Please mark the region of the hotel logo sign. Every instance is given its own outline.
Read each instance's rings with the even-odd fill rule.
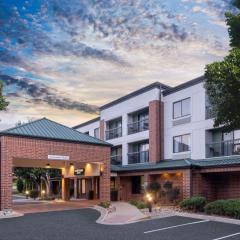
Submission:
[[[85,171],[85,169],[83,168],[78,168],[80,169],[75,169],[74,171],[74,175],[79,176],[80,176],[84,175]]]

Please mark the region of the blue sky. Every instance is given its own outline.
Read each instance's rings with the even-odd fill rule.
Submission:
[[[230,0],[99,0],[38,0],[26,1],[0,0],[0,79],[5,82],[4,93],[11,102],[7,112],[1,112],[0,129],[12,126],[19,120],[24,121],[35,119],[45,116],[70,126],[83,122],[96,116],[98,107],[127,93],[151,83],[157,81],[173,86],[202,75],[206,64],[220,60],[226,55],[229,49],[229,41],[224,18],[224,11],[234,11]]]

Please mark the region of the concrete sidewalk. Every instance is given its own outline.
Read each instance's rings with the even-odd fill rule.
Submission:
[[[104,224],[115,225],[119,225],[131,223],[142,219],[146,218],[146,215],[145,215],[139,210],[134,206],[128,203],[124,202],[114,202],[110,205],[112,205],[113,212],[105,212],[105,216],[101,218],[101,222],[100,220],[99,223]]]

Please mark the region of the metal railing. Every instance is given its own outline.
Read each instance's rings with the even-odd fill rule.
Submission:
[[[240,139],[233,139],[235,140],[230,140],[218,142],[214,142],[209,144],[206,144],[206,156],[207,158],[212,157],[227,156],[236,155],[240,155]]]
[[[120,127],[111,129],[105,131],[106,136],[106,140],[108,140],[120,137],[122,136],[122,127]]]
[[[131,134],[147,130],[149,129],[149,119],[144,119],[136,122],[128,123],[128,134]]]
[[[149,160],[149,151],[140,151],[142,152],[138,152],[128,153],[128,164],[144,163],[148,162]]]
[[[213,111],[212,106],[206,106],[205,109],[205,119],[208,120],[206,119],[211,119],[215,117],[215,115]]]
[[[111,156],[111,164],[114,165],[122,165],[122,155],[113,155],[115,156]]]

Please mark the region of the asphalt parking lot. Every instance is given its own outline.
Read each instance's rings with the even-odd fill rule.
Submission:
[[[95,221],[100,216],[98,212],[92,209],[81,209],[79,210],[72,210],[52,212],[28,214],[22,217],[17,218],[5,219],[0,219],[0,240],[78,240],[107,240],[105,239],[119,240],[131,239],[166,240],[220,240],[224,239],[229,240],[240,240],[240,225],[229,224],[189,218],[176,216],[153,220],[149,220],[131,224],[125,225],[114,226],[97,224]]]

